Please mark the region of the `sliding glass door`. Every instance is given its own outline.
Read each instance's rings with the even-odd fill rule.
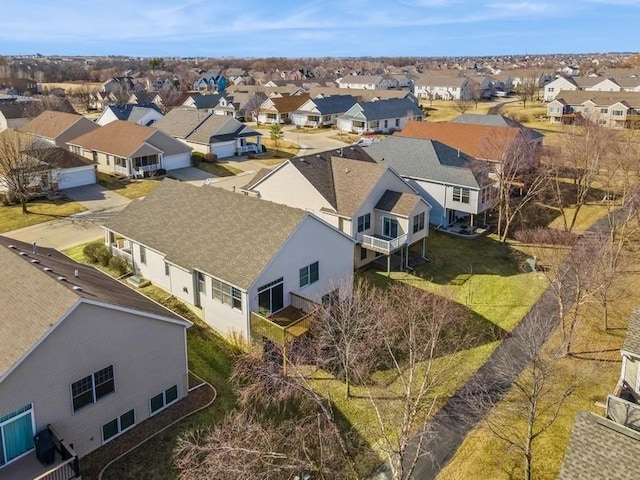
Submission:
[[[32,405],[28,405],[7,415],[0,417],[0,466],[5,464],[31,450],[34,448],[34,421]]]
[[[282,309],[284,306],[284,300],[283,277],[258,288],[258,297],[259,313],[267,316]]]

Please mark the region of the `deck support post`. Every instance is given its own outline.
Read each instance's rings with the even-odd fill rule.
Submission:
[[[387,256],[387,276],[390,277],[390,266],[391,258],[389,253]]]
[[[426,237],[423,237],[422,242],[422,258],[425,259],[426,259]]]

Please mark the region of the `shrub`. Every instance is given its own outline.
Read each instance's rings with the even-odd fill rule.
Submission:
[[[131,270],[128,262],[123,258],[119,256],[112,256],[108,264],[111,269],[116,271],[121,275],[123,275]]]
[[[90,263],[99,263],[104,266],[108,266],[112,256],[110,249],[101,243],[96,242],[88,244],[84,247],[83,252],[86,260]]]
[[[192,165],[196,167],[198,167],[201,162],[202,162],[204,158],[204,154],[203,153],[194,151],[191,156]]]
[[[214,163],[217,162],[218,158],[217,154],[213,153],[208,153],[203,156],[203,160],[210,163]]]

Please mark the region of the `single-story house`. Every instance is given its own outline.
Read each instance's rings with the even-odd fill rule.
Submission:
[[[192,108],[174,108],[155,124],[154,127],[187,145],[195,151],[215,154],[220,158],[225,158],[253,152],[258,153],[262,152],[261,133],[231,117],[202,112]]]
[[[68,142],[69,148],[72,152],[94,161],[97,165],[98,170],[102,172],[130,177],[142,177],[160,169],[171,170],[191,166],[191,154],[192,148],[164,133],[158,129],[120,120],[116,120]]]
[[[47,110],[42,113],[24,125],[20,130],[33,136],[52,144],[62,148],[67,148],[67,143],[75,138],[100,128],[97,124],[86,118],[81,115]]]
[[[95,450],[186,396],[188,391],[186,332],[189,322],[94,268],[74,261],[57,251],[0,237],[0,261],[5,275],[13,280],[0,284],[0,310],[2,314],[0,325],[0,478],[33,478],[34,464],[42,473],[53,468],[60,468],[46,478],[61,478],[71,470],[79,478],[77,459]],[[36,459],[35,436],[52,436],[56,447],[52,465],[41,467]]]
[[[377,132],[383,133],[387,133],[403,129],[408,120],[416,120],[421,121],[423,117],[423,113],[417,103],[408,98],[401,99],[395,99],[381,100],[366,102],[358,102],[337,119],[337,127],[340,131],[361,134]]]
[[[211,326],[225,335],[246,340],[260,328],[256,324],[273,326],[270,318],[284,312],[294,314],[293,310],[309,311],[343,282],[352,282],[353,240],[312,213],[211,186],[199,187],[165,178],[154,191],[142,200],[133,202],[105,224],[105,242],[115,254],[124,256],[140,275],[191,306]],[[171,228],[167,228],[167,219],[171,219]]]
[[[292,123],[298,126],[315,128],[331,126],[336,124],[337,118],[347,112],[357,101],[352,95],[333,95],[319,98],[312,98],[308,100],[303,104],[291,115]]]
[[[163,117],[163,115],[159,108],[153,103],[147,104],[124,104],[108,106],[102,113],[99,118],[95,121],[98,125],[102,126],[114,121],[119,120],[130,122],[140,125],[146,126],[150,126]]]
[[[267,98],[260,106],[257,110],[257,122],[267,124],[284,124],[291,123],[291,115],[306,102],[310,98],[308,94],[302,94],[298,95],[290,95],[278,97]]]

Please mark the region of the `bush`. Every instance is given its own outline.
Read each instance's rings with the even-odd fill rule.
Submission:
[[[91,243],[85,246],[83,250],[84,255],[86,260],[90,263],[99,263],[104,266],[108,266],[112,256],[110,249],[103,244],[97,242],[95,243]]]
[[[204,159],[204,155],[203,153],[194,151],[191,156],[191,161],[193,166],[198,167],[203,160]]]
[[[579,236],[574,233],[563,230],[543,227],[537,227],[539,228],[524,229],[516,231],[513,237],[518,241],[523,243],[532,244],[557,245],[564,246],[574,246]]]
[[[217,162],[218,158],[217,154],[213,153],[208,153],[204,155],[203,160],[210,163],[214,163]]]
[[[125,274],[131,270],[129,263],[123,258],[119,256],[112,256],[108,264],[111,269],[116,271],[121,275]]]

